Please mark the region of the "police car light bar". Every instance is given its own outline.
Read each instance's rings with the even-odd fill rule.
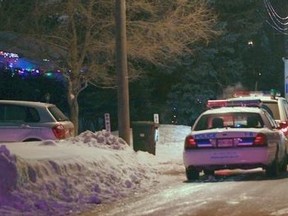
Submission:
[[[235,100],[227,101],[227,106],[232,107],[238,106],[247,107],[260,107],[261,105],[261,100],[257,99],[252,99],[250,100]]]
[[[236,100],[238,99],[234,100],[235,99],[231,100],[208,100],[207,103],[207,108],[212,108],[229,107],[260,107],[261,105],[261,101],[257,99],[245,100],[240,100],[242,99]]]

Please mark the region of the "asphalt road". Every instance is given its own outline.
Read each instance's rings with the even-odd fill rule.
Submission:
[[[288,173],[284,173],[274,179],[266,177],[265,172],[259,169],[245,171],[241,170],[225,170],[217,173],[216,177],[210,176],[201,176],[198,182],[187,182],[184,173],[180,172],[172,173],[168,174],[169,181],[164,181],[148,191],[137,193],[115,203],[97,205],[96,208],[82,214],[81,216],[162,216],[242,216],[284,216],[288,215]]]

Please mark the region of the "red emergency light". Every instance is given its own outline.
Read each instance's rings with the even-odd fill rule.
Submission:
[[[261,105],[261,101],[257,99],[245,100],[240,100],[242,99],[236,100],[238,99],[233,99],[231,100],[208,100],[207,103],[207,108],[212,108],[229,107],[260,107]]]
[[[207,103],[207,108],[216,108],[223,107],[227,106],[227,100],[208,100]]]

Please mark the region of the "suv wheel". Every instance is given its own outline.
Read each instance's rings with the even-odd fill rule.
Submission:
[[[276,158],[266,169],[266,175],[269,177],[277,177],[279,175],[280,171],[280,165],[278,159]]]
[[[287,157],[286,152],[282,162],[281,163],[281,170],[282,172],[286,172],[287,170]]]

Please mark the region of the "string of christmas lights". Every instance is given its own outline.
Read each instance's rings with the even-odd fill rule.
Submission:
[[[20,58],[20,56],[16,53],[7,52],[2,50],[0,50],[0,61],[2,69],[4,69],[10,71],[12,77],[16,75],[23,76],[21,77],[30,76],[39,76],[44,73],[42,72],[44,71],[40,70],[38,66],[28,61],[24,58]]]

